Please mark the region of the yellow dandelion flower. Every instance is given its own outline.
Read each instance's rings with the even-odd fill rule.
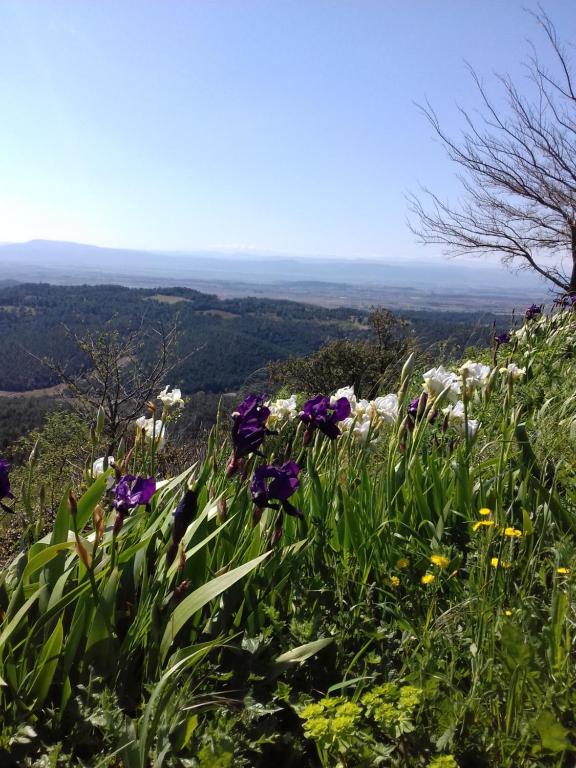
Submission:
[[[488,508],[481,508],[478,513],[482,516],[488,516],[492,514],[492,510],[491,510]]]
[[[430,573],[425,573],[421,578],[421,583],[426,585],[431,583],[435,580],[435,576],[434,575]]]
[[[473,525],[473,531],[477,531],[478,530],[482,527],[490,527],[495,526],[495,522],[491,520],[480,520]]]
[[[507,562],[508,561],[499,560],[499,558],[495,557],[493,557],[490,562],[491,566],[494,568],[500,567],[501,568],[506,569],[511,567],[511,563]]]
[[[390,585],[393,587],[398,587],[400,584],[400,580],[398,576],[391,576],[389,582],[390,580]]]
[[[509,617],[510,616],[512,615],[512,611],[508,609],[504,611],[505,616]]]
[[[450,561],[447,557],[440,555],[433,555],[429,558],[431,562],[439,567],[443,568],[447,567]]]
[[[410,561],[406,558],[401,558],[397,560],[396,565],[399,569],[405,569],[409,567],[410,563]]]
[[[502,535],[507,537],[516,538],[521,537],[523,532],[513,527],[506,527],[503,532]]]
[[[556,570],[557,573],[562,575],[566,575],[570,573],[570,569],[565,567],[558,567]]]

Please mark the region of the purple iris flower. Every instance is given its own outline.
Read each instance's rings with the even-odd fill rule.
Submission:
[[[11,468],[11,463],[4,459],[0,459],[0,507],[7,512],[12,512],[12,510],[1,502],[5,498],[10,500],[14,499],[11,489],[9,475],[9,471]]]
[[[117,511],[126,513],[137,506],[149,503],[156,490],[156,483],[155,479],[151,477],[147,478],[127,474],[121,477],[115,489],[115,496],[113,504]]]
[[[6,498],[11,499],[15,498],[11,492],[11,489],[9,476],[9,472],[11,468],[11,463],[4,459],[0,459],[0,500]]]
[[[231,416],[236,419],[239,417],[243,420],[254,420],[263,425],[270,414],[270,409],[264,404],[265,396],[260,394],[251,394],[243,401],[239,405]]]
[[[425,391],[421,395],[413,399],[410,403],[408,407],[408,414],[414,421],[421,417],[424,413],[426,409],[428,399],[428,395]]]
[[[197,495],[194,490],[188,489],[175,510],[173,516],[174,520],[172,534],[172,541],[167,554],[167,564],[170,565],[174,560],[178,550],[179,545],[185,533],[187,528],[194,519],[197,512]]]
[[[264,439],[268,432],[266,428],[252,420],[248,421],[242,421],[241,418],[235,418],[232,430],[232,437],[235,458],[239,459],[252,453],[258,453]]]
[[[542,313],[542,306],[540,305],[533,304],[526,310],[525,317],[526,320],[531,320],[538,316]]]
[[[237,408],[232,415],[233,421],[232,433],[233,451],[227,465],[227,473],[230,477],[240,466],[242,458],[252,453],[260,454],[260,448],[266,435],[278,433],[266,428],[265,424],[270,414],[270,409],[264,405],[264,396],[252,394],[245,399]]]
[[[270,500],[276,500],[288,505],[287,513],[299,517],[303,515],[286,500],[293,495],[299,486],[299,468],[295,461],[288,461],[281,466],[265,465],[258,467],[254,474],[251,485],[251,493],[255,505],[261,509],[270,506]]]
[[[281,466],[263,465],[255,471],[250,488],[253,501],[255,505],[254,523],[258,522],[263,511],[267,507],[282,511],[286,514],[300,518],[304,517],[302,513],[287,500],[299,488],[299,467],[294,461],[288,461]],[[276,522],[275,530],[272,539],[273,544],[279,540],[282,534],[282,514],[280,514]]]
[[[498,334],[494,336],[494,340],[497,346],[511,342],[510,341],[510,334],[506,332],[504,333]]]
[[[121,477],[114,490],[114,496],[113,505],[117,512],[113,530],[115,536],[120,530],[124,520],[130,510],[138,506],[148,504],[156,490],[156,483],[155,479],[151,477],[147,478],[127,474]]]
[[[308,445],[316,428],[332,440],[336,438],[340,435],[340,430],[338,426],[338,422],[342,421],[350,416],[351,408],[349,400],[345,397],[341,397],[332,405],[330,401],[330,397],[319,395],[309,400],[304,404],[302,412],[300,414],[300,420],[307,425],[304,437],[304,444]]]
[[[565,295],[557,296],[554,300],[554,304],[561,307],[569,307],[576,308],[576,297],[575,293],[570,295]]]

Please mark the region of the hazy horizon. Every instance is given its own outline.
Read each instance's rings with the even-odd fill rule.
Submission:
[[[355,306],[426,307],[429,296],[442,297],[442,307],[467,306],[464,296],[469,296],[471,310],[482,306],[503,309],[545,300],[550,290],[533,272],[512,273],[501,265],[474,260],[381,260],[301,257],[285,254],[274,257],[264,253],[215,252],[197,251],[186,254],[101,248],[89,245],[39,240],[22,244],[0,245],[0,263],[3,277],[21,282],[46,282],[58,285],[88,284],[93,285],[114,283],[132,287],[190,287],[223,297],[240,296],[275,296],[327,306]]]
[[[430,262],[435,263],[454,263],[463,266],[494,268],[503,267],[507,272],[511,271],[506,266],[502,265],[500,257],[493,254],[468,256],[453,256],[441,254],[434,254],[428,249],[423,248],[420,252],[408,255],[393,254],[383,255],[361,255],[354,253],[344,254],[300,252],[250,248],[218,247],[192,248],[185,250],[174,250],[167,248],[149,248],[127,247],[116,245],[107,245],[96,242],[82,242],[71,240],[54,240],[43,238],[33,238],[28,240],[12,241],[0,241],[0,249],[4,246],[37,246],[49,248],[75,246],[91,249],[124,251],[130,253],[144,253],[152,255],[168,255],[180,258],[195,258],[200,256],[251,258],[267,258],[271,256],[291,260],[351,261],[370,262],[377,264],[396,264]]]

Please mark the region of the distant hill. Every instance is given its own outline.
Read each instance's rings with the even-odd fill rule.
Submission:
[[[310,258],[265,253],[253,254],[225,252],[162,253],[106,248],[74,243],[37,240],[26,243],[0,245],[0,266],[4,278],[29,282],[47,282],[55,284],[119,284],[131,287],[186,286],[228,297],[256,295],[274,297],[285,290],[288,298],[329,306],[369,306],[377,302],[400,308],[424,308],[431,305],[443,309],[478,309],[482,307],[502,311],[546,298],[547,289],[535,275],[528,273],[512,274],[499,265],[478,260],[425,261]]]

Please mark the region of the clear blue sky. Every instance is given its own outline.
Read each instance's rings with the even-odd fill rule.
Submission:
[[[493,71],[508,72],[520,81],[529,38],[541,44],[539,30],[522,6],[536,7],[530,0],[41,0],[0,0],[0,242],[45,238],[149,249],[257,249],[288,253],[396,257],[427,256],[407,228],[405,194],[423,182],[449,198],[456,192],[453,170],[414,103],[429,98],[446,126],[458,129],[457,101],[472,109],[479,103],[463,61],[468,60],[490,84]],[[545,0],[543,4],[561,33],[576,41],[576,0]]]

